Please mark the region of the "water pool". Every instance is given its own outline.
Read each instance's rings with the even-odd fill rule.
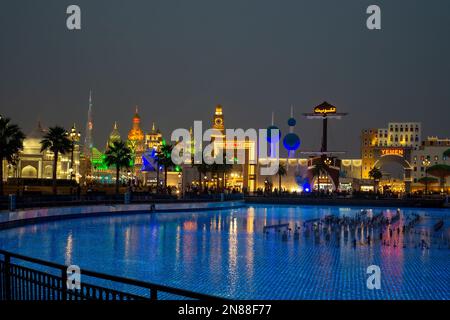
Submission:
[[[412,233],[397,236],[401,245],[383,245],[374,234],[370,245],[364,240],[370,230],[358,229],[353,233],[337,232],[327,237],[325,233],[302,232],[297,239],[291,231],[284,240],[282,233],[274,230],[263,233],[263,226],[284,223],[301,226],[307,221],[331,215],[349,217],[361,212],[361,208],[302,206],[264,206],[256,205],[241,209],[179,213],[140,214],[65,220],[38,224],[0,231],[0,248],[22,254],[67,265],[74,264],[89,270],[137,279],[223,297],[243,299],[450,299],[450,248],[441,240],[448,236],[450,221],[450,209],[401,209],[401,219],[406,219],[414,213],[423,217]],[[367,279],[366,268],[370,265],[378,265],[381,270],[381,290],[368,290],[366,283]],[[432,226],[440,219],[444,219],[444,228],[439,232],[434,232]],[[386,217],[395,214],[395,209],[373,209],[373,215],[383,210]],[[431,248],[423,249],[418,244],[422,238],[429,241]],[[355,234],[358,242],[355,248],[352,239]]]

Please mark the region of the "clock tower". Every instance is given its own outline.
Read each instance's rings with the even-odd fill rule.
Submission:
[[[216,107],[214,116],[213,121],[213,128],[219,130],[223,133],[224,133],[224,126],[223,109],[221,105],[217,105]]]

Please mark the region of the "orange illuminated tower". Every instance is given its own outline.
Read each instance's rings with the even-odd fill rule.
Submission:
[[[144,133],[140,126],[140,122],[141,120],[138,112],[138,108],[136,105],[135,113],[132,120],[133,124],[131,129],[128,134],[128,139],[127,143],[129,147],[133,153],[134,157],[134,166],[133,171],[136,176],[140,175],[142,167],[142,156],[145,150],[145,138]]]

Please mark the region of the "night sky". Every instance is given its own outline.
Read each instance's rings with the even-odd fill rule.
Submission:
[[[349,151],[345,157],[359,157],[359,131],[366,127],[386,127],[388,121],[422,121],[424,135],[450,136],[449,122],[450,90],[450,1],[446,0],[369,0],[251,0],[163,0],[157,1],[89,0],[2,0],[0,14],[0,113],[11,118],[28,134],[39,119],[47,126],[58,124],[69,128],[74,121],[84,133],[88,104],[89,89],[93,89],[95,144],[102,149],[116,119],[123,138],[130,128],[135,106],[139,104],[143,130],[149,130],[154,120],[166,136],[175,128],[191,126],[194,120],[211,121],[215,104],[223,104],[226,127],[265,128],[270,124],[271,112],[275,111],[276,124],[286,133],[291,103],[298,121],[296,131],[302,140],[302,150],[319,149],[321,129],[320,122],[301,118],[301,113],[311,111],[314,106],[325,100],[336,105],[339,111],[351,113],[344,119],[330,123],[329,149]],[[82,12],[82,31],[69,31],[66,27],[66,7],[71,4],[80,5]],[[382,12],[382,31],[371,31],[366,28],[366,7],[371,4],[380,5]]]

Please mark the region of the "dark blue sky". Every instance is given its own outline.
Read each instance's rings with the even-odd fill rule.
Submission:
[[[247,0],[162,0],[158,1],[86,0],[65,1],[3,0],[0,15],[0,112],[12,118],[28,133],[39,118],[47,125],[59,124],[69,127],[74,121],[84,131],[90,89],[94,90],[95,143],[103,148],[114,121],[118,121],[121,134],[125,135],[130,127],[135,105],[139,105],[144,129],[149,130],[154,120],[166,135],[175,128],[191,126],[194,120],[210,121],[215,105],[219,103],[224,106],[226,126],[263,128],[269,124],[272,110],[276,112],[276,122],[286,133],[290,104],[294,105],[298,123],[296,130],[303,142],[302,149],[318,149],[320,141],[320,122],[303,120],[300,115],[325,99],[350,114],[345,120],[332,122],[330,126],[329,148],[348,150],[348,156],[359,156],[359,133],[363,127],[384,127],[388,121],[422,121],[425,135],[450,136],[449,124],[450,88],[450,0],[399,0],[393,1],[367,0]],[[74,32],[66,29],[66,6],[77,3],[82,9],[82,30]],[[366,7],[376,3],[382,8],[382,31],[369,31],[366,27]]]

